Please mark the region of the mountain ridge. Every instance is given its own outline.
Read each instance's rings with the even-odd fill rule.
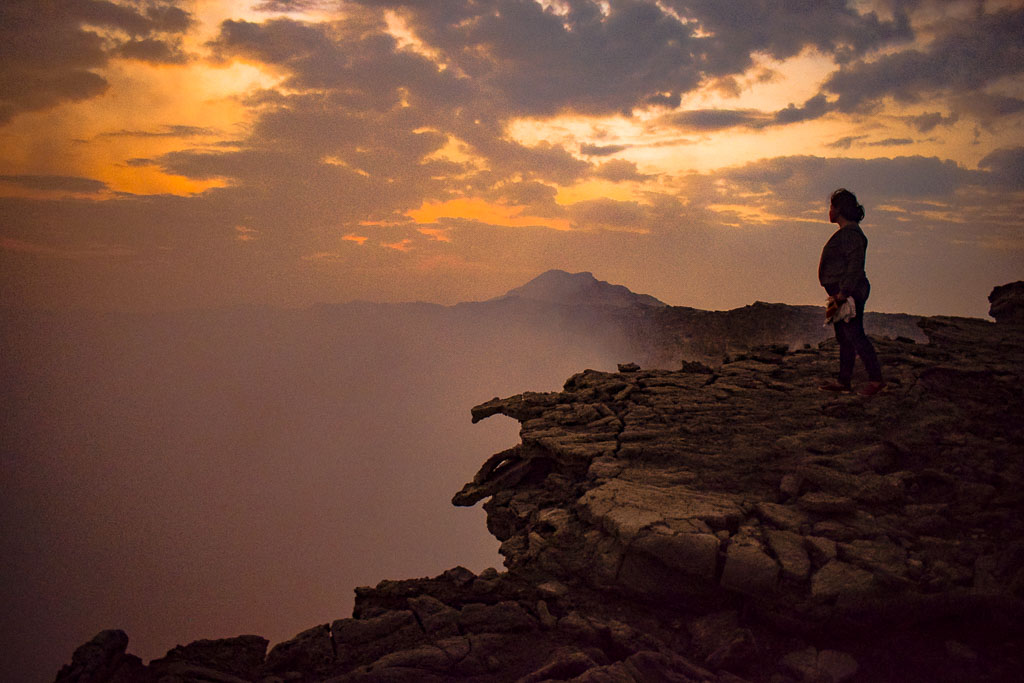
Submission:
[[[541,274],[524,284],[509,291],[505,294],[487,301],[498,301],[511,298],[529,299],[551,303],[574,305],[599,305],[619,307],[639,306],[662,307],[668,305],[649,295],[635,293],[623,285],[612,284],[596,278],[589,272],[570,273],[557,269],[551,269]]]

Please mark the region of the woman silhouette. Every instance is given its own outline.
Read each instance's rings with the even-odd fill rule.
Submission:
[[[823,247],[818,271],[819,281],[835,304],[840,305],[848,299],[852,299],[855,307],[855,317],[844,321],[836,319],[833,324],[840,351],[839,381],[823,384],[820,389],[828,391],[852,391],[851,383],[856,356],[860,356],[866,368],[870,382],[861,391],[861,395],[870,396],[876,394],[885,386],[876,352],[863,327],[864,306],[870,292],[870,284],[865,273],[865,262],[867,239],[859,225],[865,214],[855,195],[848,190],[841,188],[834,191],[830,198],[829,221],[840,226]]]

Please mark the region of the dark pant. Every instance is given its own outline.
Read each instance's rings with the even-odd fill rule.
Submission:
[[[840,351],[839,383],[847,385],[851,383],[856,356],[860,356],[865,366],[870,380],[877,382],[882,381],[881,367],[872,343],[865,333],[863,323],[864,308],[870,289],[867,285],[861,291],[854,295],[856,315],[853,319],[845,322],[835,322],[834,327]]]

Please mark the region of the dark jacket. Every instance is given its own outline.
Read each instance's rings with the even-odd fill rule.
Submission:
[[[865,263],[867,239],[858,224],[851,224],[844,228],[841,228],[834,233],[823,248],[818,271],[819,281],[829,295],[834,295],[840,292],[847,296],[852,296],[857,299],[866,298],[869,285],[865,274]]]

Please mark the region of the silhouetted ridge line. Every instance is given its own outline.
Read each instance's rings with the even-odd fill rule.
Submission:
[[[590,272],[570,273],[560,270],[554,269],[545,272],[521,286],[513,289],[492,301],[510,298],[520,298],[555,303],[578,305],[595,305],[624,307],[637,306],[660,307],[667,305],[650,295],[634,293],[624,286],[611,284],[605,281],[597,280]]]

